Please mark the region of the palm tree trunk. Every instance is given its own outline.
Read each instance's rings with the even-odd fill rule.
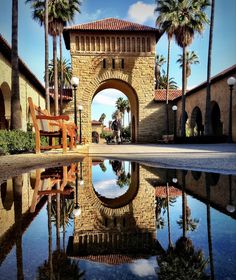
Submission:
[[[168,105],[169,89],[169,76],[170,60],[170,50],[171,40],[172,39],[168,38],[168,49],[167,66],[167,79],[166,96],[166,133],[168,136],[169,132],[169,116]]]
[[[63,79],[64,81],[63,73],[64,75],[63,71],[62,50],[62,33],[60,33],[60,113],[62,116],[63,106],[63,90],[64,86]]]
[[[57,193],[56,196],[56,244],[57,250],[60,250],[60,193]],[[60,185],[58,182],[57,184],[57,188],[59,191],[60,187]]]
[[[48,209],[47,207],[48,215],[48,255],[49,271],[49,279],[52,280],[53,276],[53,272],[52,255],[52,233],[51,216],[51,195],[49,195],[48,198]]]
[[[214,267],[213,252],[212,248],[211,227],[211,220],[210,203],[210,186],[206,179],[206,185],[207,203],[207,224],[208,240],[208,244],[209,256],[210,262],[211,280],[214,280]]]
[[[183,236],[185,239],[186,235],[186,201],[185,186],[185,175],[183,170],[182,172],[182,211],[183,227]]]
[[[22,240],[22,191],[23,183],[22,176],[18,176],[13,178],[13,186],[14,206],[15,225],[16,227],[16,249],[17,269],[17,279],[20,280],[24,280],[23,263]]]
[[[48,64],[48,59],[49,55],[48,50],[48,0],[45,0],[45,22],[44,20],[45,28],[45,81],[46,99],[46,108],[49,113],[50,113],[50,103],[49,86],[49,81]]]
[[[54,34],[53,37],[53,57],[54,73],[54,115],[58,115],[58,75],[57,58],[57,38]]]
[[[186,134],[185,123],[186,123],[185,110],[185,103],[186,85],[186,47],[183,47],[183,59],[182,76],[182,109],[181,126],[181,137],[185,138]]]
[[[205,121],[205,135],[210,135],[212,134],[211,123],[211,62],[212,46],[213,34],[214,20],[215,0],[212,0],[211,9],[211,15],[210,26],[209,37],[208,56],[207,75],[207,85],[206,102]]]
[[[18,129],[18,130],[22,128],[22,118],[20,102],[19,78],[18,54],[18,0],[12,0],[12,42],[11,63],[12,69],[11,90],[12,91],[11,98],[11,129]]]
[[[171,247],[172,247],[171,237],[171,233],[170,218],[170,214],[169,199],[169,186],[167,182],[166,186],[167,202],[167,213],[168,229],[168,244],[169,242],[168,246]]]

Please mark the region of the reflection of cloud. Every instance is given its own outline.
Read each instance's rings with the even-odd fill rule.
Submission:
[[[140,24],[143,24],[149,20],[155,22],[155,16],[154,14],[155,4],[148,4],[141,2],[143,1],[138,1],[130,6],[128,12],[128,19],[136,22]]]
[[[118,98],[121,97],[125,98],[124,94],[120,91],[115,89],[107,89],[100,91],[94,98],[93,100],[93,104],[100,104],[105,105],[114,106]]]
[[[135,260],[130,266],[131,272],[140,277],[156,276],[155,270],[153,265],[152,262],[151,263],[150,260],[139,259],[141,260]]]
[[[122,195],[127,191],[128,187],[129,186],[125,186],[121,188],[116,184],[117,179],[109,179],[111,180],[107,180],[96,182],[94,184],[94,188],[98,194],[99,194],[104,197],[110,198],[114,198],[118,197]]]

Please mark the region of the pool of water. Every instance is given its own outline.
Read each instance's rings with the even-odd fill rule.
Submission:
[[[192,171],[157,168],[134,162],[85,158],[81,161],[65,165],[61,164],[47,169],[42,168],[34,170],[6,180],[0,179],[0,279],[146,279],[206,279],[236,279],[236,210],[236,176],[230,175]]]

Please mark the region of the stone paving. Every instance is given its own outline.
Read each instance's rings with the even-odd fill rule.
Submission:
[[[117,158],[142,162],[150,165],[162,167],[175,168],[179,168],[212,172],[216,172],[228,174],[236,174],[236,144],[218,144],[196,145],[164,145],[137,144],[135,145],[109,145],[91,144],[93,145],[83,147],[79,146],[77,150],[68,152],[67,154],[62,154],[60,150],[37,154],[25,154],[5,156],[0,156],[0,181],[5,179],[39,167],[49,167],[53,165],[69,164],[71,162],[79,160],[88,155],[99,158]]]

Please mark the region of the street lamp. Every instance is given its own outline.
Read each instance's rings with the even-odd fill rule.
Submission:
[[[77,113],[76,102],[77,104],[76,99],[76,91],[79,84],[79,78],[74,76],[74,77],[71,78],[71,84],[73,88],[74,94],[74,122],[77,127]],[[77,140],[77,137],[76,138]]]
[[[226,210],[231,213],[234,213],[235,211],[235,206],[233,205],[232,198],[232,175],[229,175],[229,204],[226,206]]]
[[[83,174],[82,162],[80,160],[80,183],[79,181],[80,186],[83,186],[84,185]]]
[[[75,206],[73,210],[73,213],[75,217],[76,217],[80,216],[81,212],[81,208],[79,207],[78,200],[78,174],[76,171],[76,182],[75,180],[76,186],[76,199]]]
[[[173,179],[172,177],[172,181],[175,185],[176,183],[177,185],[178,179],[174,177]]]
[[[236,82],[236,79],[233,77],[231,77],[227,79],[227,83],[229,87],[230,91],[230,95],[229,110],[229,121],[228,138],[228,142],[231,143],[232,143],[232,94],[233,88]]]
[[[84,106],[80,105],[78,107],[80,119],[80,134],[79,143],[82,144],[82,115],[81,117],[82,113],[83,107]]]
[[[174,139],[176,139],[176,117],[177,107],[178,106],[174,105],[173,104],[172,109],[174,113]]]

